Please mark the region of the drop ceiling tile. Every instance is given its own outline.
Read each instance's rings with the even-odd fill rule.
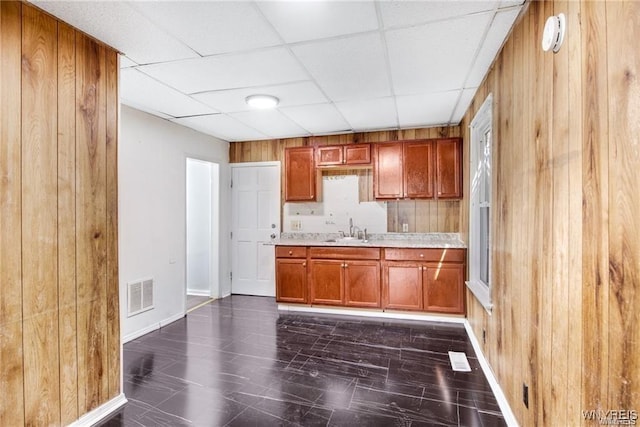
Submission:
[[[393,98],[388,97],[374,99],[355,101],[349,101],[337,103],[336,106],[351,126],[354,131],[362,131],[378,129],[397,128],[398,124],[396,118],[396,110]]]
[[[194,51],[153,24],[136,10],[125,2],[119,1],[35,1],[34,4],[55,16],[122,52],[138,64],[142,64],[196,57],[198,56]]]
[[[247,2],[190,2],[171,2],[156,1],[152,2],[133,2],[134,6],[153,22],[189,46],[202,55],[207,55],[279,45],[280,39],[278,35],[264,18],[253,3]]]
[[[307,81],[280,85],[268,86],[207,92],[193,95],[194,98],[224,113],[247,111],[252,110],[245,102],[246,97],[253,94],[268,94],[278,97],[280,101],[279,107],[323,103],[327,102],[326,98],[314,83]]]
[[[447,19],[453,18],[486,11],[492,11],[498,4],[496,0],[480,1],[451,1],[436,0],[432,1],[381,1],[379,5],[384,25],[384,28],[409,26],[429,22],[441,21]]]
[[[443,125],[447,125],[456,105],[460,92],[459,90],[452,91],[406,96],[398,96],[396,100],[398,112],[398,118],[400,127],[413,127]]]
[[[267,136],[233,118],[223,114],[207,115],[173,119],[172,121],[199,131],[203,133],[217,137],[227,141],[236,141],[260,139],[267,139]]]
[[[120,96],[124,103],[132,102],[138,105],[144,105],[155,110],[174,117],[178,117],[203,114],[208,114],[217,112],[210,107],[179,92],[172,88],[168,87],[135,69],[130,68],[121,70],[121,87]]]
[[[333,133],[342,132],[347,132],[351,131],[351,127],[345,120],[333,104],[317,104],[315,105],[309,105],[281,108],[279,110],[290,119],[306,130],[313,134]]]
[[[279,84],[295,81],[309,80],[307,74],[289,52],[286,48],[271,48],[262,50],[239,54],[229,54],[162,64],[144,66],[138,68],[146,73],[185,93],[189,94],[208,91]]]
[[[483,35],[494,13],[483,13],[462,18],[404,29],[387,31],[386,36],[392,76],[395,95],[411,95],[436,91],[440,92],[462,88]]]
[[[390,95],[389,83],[383,45],[379,33],[374,33],[318,42],[294,46],[292,50],[315,79],[318,84],[332,101],[336,101],[382,97]]]
[[[120,68],[125,68],[137,66],[139,64],[137,64],[129,58],[124,55],[119,55],[120,59]]]
[[[373,30],[377,29],[378,25],[374,3],[370,1],[337,1],[333,2],[323,1],[270,1],[268,2],[256,2],[259,8],[287,43],[325,38]]]
[[[281,113],[276,109],[272,110],[258,110],[229,114],[229,116],[238,120],[270,137],[275,138],[294,136],[305,136],[309,133]]]
[[[490,67],[498,53],[504,41],[519,13],[521,9],[512,9],[507,11],[496,14],[488,33],[481,47],[477,58],[471,69],[466,86],[473,87],[479,86],[486,75]]]
[[[464,89],[451,118],[451,124],[459,124],[462,119],[466,113],[477,91],[477,88],[467,88],[469,89]]]

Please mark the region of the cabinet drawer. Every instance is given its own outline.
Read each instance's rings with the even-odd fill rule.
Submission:
[[[386,260],[403,261],[418,261],[441,262],[457,262],[462,263],[466,262],[466,249],[455,249],[427,248],[423,249],[393,248],[384,248],[384,257]]]
[[[361,259],[380,260],[380,248],[368,248],[346,247],[311,247],[309,253],[311,258],[324,259],[339,259],[343,260],[350,259]]]
[[[306,258],[306,247],[302,246],[276,246],[276,258]]]

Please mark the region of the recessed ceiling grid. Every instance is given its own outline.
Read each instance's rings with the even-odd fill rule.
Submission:
[[[522,9],[524,0],[460,1],[456,0],[408,1],[283,1],[276,2],[192,1],[36,1],[37,6],[121,51],[121,99],[123,103],[208,134],[230,141],[291,137],[388,129],[437,126],[458,124]],[[251,110],[244,101],[250,94],[271,94],[281,99],[278,108],[271,110]]]

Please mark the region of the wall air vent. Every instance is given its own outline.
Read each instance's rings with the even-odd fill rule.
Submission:
[[[154,308],[153,301],[153,278],[148,278],[132,282],[127,283],[128,309],[127,316],[130,317]]]

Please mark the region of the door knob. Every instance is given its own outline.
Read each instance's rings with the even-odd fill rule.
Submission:
[[[270,235],[271,239],[275,239],[276,237],[276,235],[277,234],[273,233]]]

